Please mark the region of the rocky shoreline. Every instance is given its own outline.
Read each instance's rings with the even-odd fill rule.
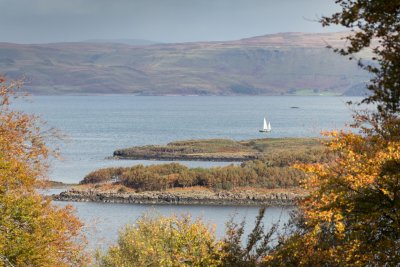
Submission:
[[[284,192],[275,192],[263,193],[243,191],[241,192],[221,191],[217,192],[209,191],[176,191],[172,192],[164,191],[152,191],[136,193],[132,192],[127,193],[109,192],[98,191],[93,189],[85,190],[70,189],[59,194],[53,195],[53,200],[60,201],[87,202],[116,203],[134,204],[175,205],[231,205],[254,206],[291,206],[295,205],[297,200],[302,198],[306,195],[304,193]]]
[[[113,156],[107,159],[136,160],[144,160],[167,161],[197,161],[220,162],[241,162],[249,160],[253,160],[258,158],[258,156],[220,156],[222,155],[217,156],[191,155],[173,155],[175,156],[169,155],[132,155],[134,154],[126,155],[119,151],[115,151]]]

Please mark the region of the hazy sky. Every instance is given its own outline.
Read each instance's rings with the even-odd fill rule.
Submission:
[[[6,42],[29,43],[57,42],[66,41],[80,41],[90,39],[144,39],[162,42],[177,42],[223,40],[231,40],[273,33],[293,31],[310,32],[337,31],[341,29],[337,28],[323,29],[315,20],[322,15],[328,15],[334,12],[337,8],[334,4],[334,0],[0,0],[0,41]]]

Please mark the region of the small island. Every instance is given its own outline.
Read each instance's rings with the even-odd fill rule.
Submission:
[[[157,145],[137,146],[129,148],[115,150],[112,158],[122,159],[145,160],[168,160],[172,161],[177,160],[186,160],[190,161],[194,160],[203,161],[217,161],[232,162],[252,160],[263,157],[267,155],[275,155],[282,152],[299,151],[303,151],[309,149],[321,148],[321,138],[265,138],[263,139],[254,139],[242,141],[237,141],[229,139],[207,139],[180,141],[172,142],[165,145]]]
[[[79,185],[75,186],[64,192],[53,196],[55,200],[64,201],[90,201],[110,203],[160,204],[217,205],[255,205],[286,206],[294,205],[297,199],[305,197],[308,193],[298,186],[305,177],[303,173],[291,166],[296,163],[311,163],[328,161],[330,157],[325,152],[320,139],[314,138],[268,138],[243,141],[238,141],[223,139],[194,140],[173,142],[163,146],[142,146],[114,151],[114,157],[129,159],[178,160],[235,161],[242,161],[242,164],[232,164],[224,167],[202,168],[190,168],[178,163],[171,163],[146,166],[140,165],[135,165],[131,167],[116,167],[99,169],[86,175]]]

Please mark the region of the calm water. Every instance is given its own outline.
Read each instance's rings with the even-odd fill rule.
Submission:
[[[212,206],[184,206],[162,205],[155,206],[145,205],[117,204],[95,203],[72,203],[76,208],[78,216],[84,221],[85,225],[84,231],[88,239],[90,249],[100,248],[104,249],[115,242],[117,238],[119,229],[125,225],[133,223],[144,214],[160,214],[165,216],[190,214],[194,218],[199,218],[204,222],[210,226],[210,228],[215,227],[215,235],[220,239],[224,236],[226,222],[233,217],[236,222],[240,222],[244,219],[246,223],[245,226],[245,237],[249,234],[254,225],[254,221],[258,213],[259,208],[255,207]],[[277,223],[281,226],[288,221],[291,208],[268,207],[263,222],[267,231],[273,223]],[[61,202],[57,204],[64,205],[67,203]]]
[[[239,140],[266,137],[258,132],[264,116],[271,121],[273,130],[269,137],[300,137],[319,136],[320,131],[341,128],[351,120],[350,112],[344,103],[350,98],[330,97],[174,97],[141,97],[125,95],[114,95],[110,96],[33,96],[30,102],[23,102],[16,104],[19,109],[39,115],[47,122],[49,127],[56,127],[68,136],[68,140],[61,144],[57,142],[64,160],[52,162],[51,179],[66,182],[78,182],[89,172],[100,167],[113,166],[126,166],[139,163],[146,164],[156,164],[161,162],[147,161],[119,161],[106,159],[115,149],[146,144],[163,144],[176,140],[210,138],[229,138]],[[154,209],[160,214],[169,215],[175,213],[189,213],[196,217],[202,217],[205,221],[216,225],[216,235],[221,236],[224,230],[224,225],[231,215],[237,213],[238,220],[246,216],[247,229],[251,228],[258,209],[254,207],[177,206],[158,206],[88,203],[71,203],[76,207],[78,216],[85,222],[91,248],[98,245],[104,247],[111,242],[115,241],[117,230],[125,224],[133,222],[146,211]],[[281,218],[281,222],[287,222],[289,209],[269,208],[264,222],[267,226]],[[231,163],[182,162],[189,166],[211,166]]]
[[[239,140],[265,137],[257,131],[262,125],[262,120],[265,115],[271,122],[273,129],[269,137],[297,137],[318,136],[322,130],[342,128],[351,118],[350,113],[345,104],[348,98],[332,97],[181,97],[142,97],[126,95],[110,95],[105,96],[41,96],[31,97],[31,101],[18,104],[18,108],[40,115],[52,127],[56,127],[69,137],[62,143],[56,142],[61,151],[64,160],[52,162],[51,179],[66,182],[78,182],[89,172],[100,167],[111,166],[125,166],[137,163],[154,164],[154,161],[126,161],[106,160],[105,158],[112,155],[114,149],[147,144],[165,144],[172,141],[178,140],[208,138],[229,138]],[[225,163],[185,162],[187,166],[207,166],[229,164]],[[290,108],[295,106],[300,108]]]

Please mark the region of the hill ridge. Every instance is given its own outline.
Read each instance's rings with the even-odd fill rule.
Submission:
[[[0,43],[0,71],[11,78],[26,77],[28,82],[25,88],[33,94],[73,94],[126,93],[144,95],[279,95],[306,94],[342,94],[353,87],[352,94],[357,93],[353,88],[363,88],[361,85],[368,79],[368,75],[351,62],[326,48],[326,41],[335,46],[344,43],[341,39],[345,33],[278,33],[229,41],[197,42],[170,44],[157,44],[137,46],[119,43],[92,43],[76,42],[72,43],[24,44]],[[368,59],[368,52],[364,54]]]

